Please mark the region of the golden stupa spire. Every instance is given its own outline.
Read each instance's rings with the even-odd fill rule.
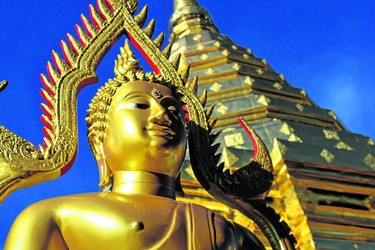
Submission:
[[[174,0],[174,12],[170,20],[170,33],[176,35],[176,38],[189,34],[200,32],[203,30],[209,30],[217,33],[219,32],[217,28],[214,24],[211,16],[206,9],[202,8],[196,0]]]

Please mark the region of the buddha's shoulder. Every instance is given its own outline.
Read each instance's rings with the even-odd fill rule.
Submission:
[[[85,206],[88,203],[92,203],[96,201],[102,200],[100,193],[87,193],[85,194],[78,194],[62,196],[54,197],[38,201],[28,206],[24,211],[28,213],[45,213],[48,211],[55,211],[60,208],[67,207]]]
[[[52,210],[56,212],[61,211],[72,211],[85,209],[86,211],[93,210],[97,211],[102,210],[130,210],[134,207],[135,208],[143,207],[158,208],[174,207],[179,205],[179,202],[172,199],[162,197],[147,195],[125,195],[117,193],[107,192],[97,192],[93,193],[87,193],[70,195],[55,197],[39,201],[30,206],[25,210],[34,211]]]
[[[31,207],[41,206],[39,207],[47,206],[60,206],[64,204],[77,203],[84,203],[85,201],[104,200],[104,196],[100,193],[98,192],[94,192],[96,193],[91,193],[75,194],[62,196],[54,197],[38,201],[30,206]]]

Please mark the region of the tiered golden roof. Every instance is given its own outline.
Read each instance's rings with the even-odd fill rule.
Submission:
[[[200,91],[206,89],[209,93],[209,104],[216,103],[214,114],[219,120],[216,127],[223,132],[220,141],[222,145],[222,159],[228,167],[241,167],[250,159],[252,149],[250,140],[237,123],[237,117],[242,116],[249,122],[266,143],[272,154],[276,176],[269,200],[270,205],[287,221],[295,236],[301,249],[316,249],[320,248],[331,249],[375,249],[375,143],[371,138],[349,132],[332,111],[321,108],[310,99],[304,90],[291,86],[282,75],[274,71],[265,60],[254,56],[251,51],[236,44],[229,38],[219,33],[209,13],[198,4],[196,0],[174,0],[175,11],[170,22],[170,30],[175,39],[172,48],[173,54],[182,53],[181,62],[191,65],[191,77],[199,76]],[[243,220],[233,211],[219,205],[200,189],[189,173],[191,169],[187,167],[184,173],[185,185],[189,186],[187,199],[199,199],[208,206],[224,212],[228,216],[238,221]],[[254,229],[253,225],[244,225]]]

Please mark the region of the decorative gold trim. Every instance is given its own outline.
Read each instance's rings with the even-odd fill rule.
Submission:
[[[372,145],[371,146],[375,145],[375,143],[372,138],[368,138],[368,142],[367,140],[368,145]]]
[[[326,139],[335,140],[340,140],[340,138],[337,132],[337,131],[328,130],[324,129],[323,132]]]
[[[284,156],[287,149],[281,142],[275,139],[273,143],[273,147],[271,151],[271,157],[274,165],[275,175],[277,177],[274,181],[273,186],[273,192],[271,205],[275,210],[288,225],[292,225],[291,230],[296,239],[297,242],[296,249],[306,250],[315,249],[311,227],[308,222],[308,218],[304,212],[303,204],[300,203],[295,185],[289,172],[287,163],[284,160]]]
[[[330,152],[326,149],[323,149],[320,154],[321,157],[329,163],[330,163],[334,160],[335,156]]]
[[[337,143],[334,147],[338,149],[344,149],[349,151],[353,151],[354,149],[345,143],[346,142],[341,141]]]
[[[276,82],[273,84],[273,87],[278,90],[281,90],[283,87],[280,83]]]
[[[375,156],[371,154],[367,154],[363,160],[364,163],[370,167],[374,169],[375,169]]]

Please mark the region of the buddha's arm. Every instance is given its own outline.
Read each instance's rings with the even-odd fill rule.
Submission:
[[[248,250],[246,249],[255,250],[261,250],[265,249],[264,247],[257,237],[246,228],[236,223],[231,222],[227,220],[221,216],[217,214],[214,215],[215,239],[216,249],[231,249]]]
[[[241,225],[234,223],[234,225],[236,229],[237,239],[237,243],[240,249],[265,250],[264,246],[262,244],[259,240],[254,234],[244,227],[241,226]]]
[[[44,201],[32,205],[23,211],[17,218],[12,226],[5,244],[5,249],[13,250],[16,249],[38,250],[43,249],[68,249],[62,237],[59,229],[56,223],[54,215],[55,211],[51,205]]]

